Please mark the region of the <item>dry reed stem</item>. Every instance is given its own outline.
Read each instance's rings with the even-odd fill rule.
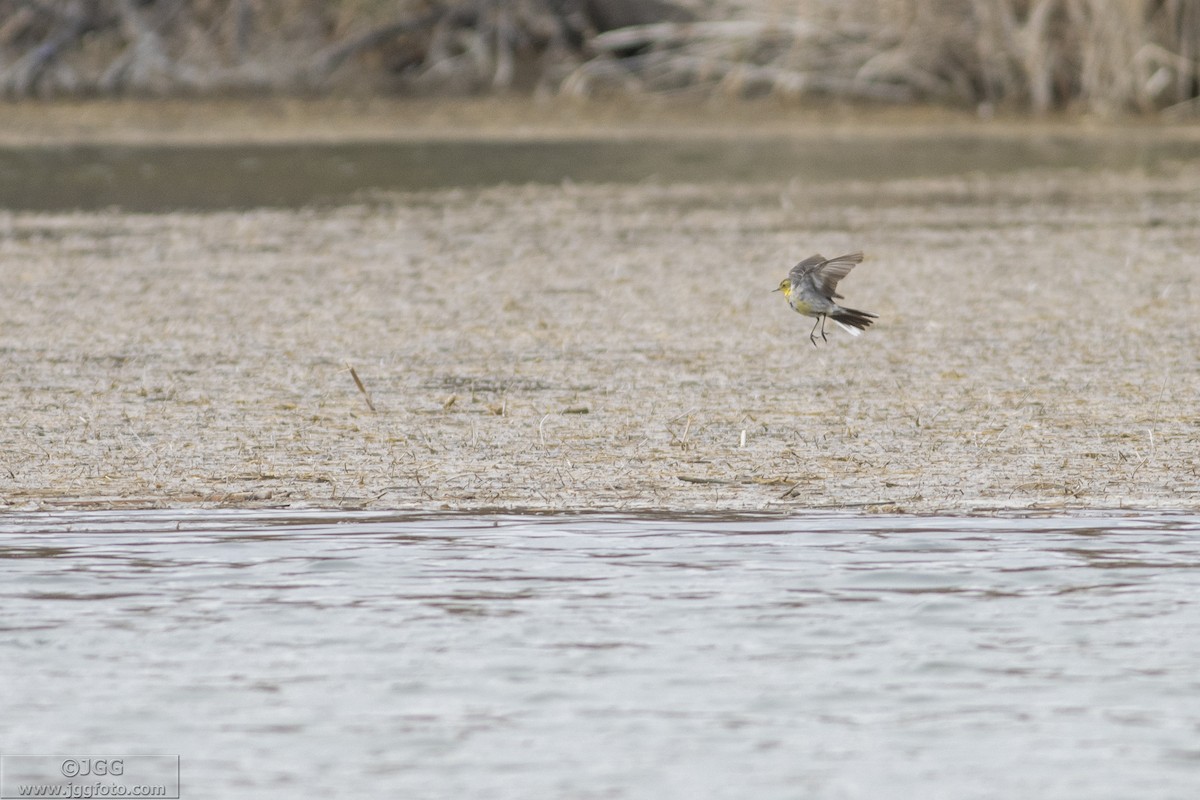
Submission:
[[[370,411],[375,412],[376,408],[367,389],[353,366],[348,364],[346,365],[355,384],[362,395]]]

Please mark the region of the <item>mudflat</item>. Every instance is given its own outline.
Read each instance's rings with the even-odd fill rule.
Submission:
[[[520,185],[381,193],[300,209],[135,214],[114,210],[60,213],[0,211],[0,280],[6,291],[0,338],[0,507],[305,506],[392,509],[791,511],[810,509],[940,512],[1130,507],[1195,509],[1200,503],[1200,159],[1160,167],[1038,168],[920,178],[811,181],[781,173],[777,180]],[[829,256],[860,249],[867,257],[839,286],[847,305],[879,314],[877,325],[855,339],[831,325],[828,343],[810,344],[811,320],[793,313],[774,289],[793,263],[817,251]],[[588,135],[624,135],[622,127],[591,126]],[[38,124],[24,117],[19,140],[29,141]],[[889,129],[871,130],[885,148]]]

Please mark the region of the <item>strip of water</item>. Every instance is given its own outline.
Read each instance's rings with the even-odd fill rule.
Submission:
[[[315,203],[342,203],[362,198],[361,192],[423,190],[515,184],[682,182],[828,181],[928,178],[977,171],[993,173],[1041,167],[1161,171],[1196,156],[1197,146],[1191,140],[1129,135],[1107,137],[1051,136],[948,135],[942,133],[808,138],[762,137],[695,139],[633,138],[386,142],[177,145],[90,144],[0,148],[0,209],[40,211],[119,209],[129,212],[297,207]]]
[[[0,709],[0,747],[6,753],[178,753],[186,797],[379,796],[437,798],[782,798],[1193,797],[1200,787],[1200,516],[1098,514],[1040,518],[891,517],[847,514],[780,517],[487,516],[183,511],[0,514]]]

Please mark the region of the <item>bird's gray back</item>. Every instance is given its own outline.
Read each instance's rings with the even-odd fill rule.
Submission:
[[[814,254],[795,265],[789,273],[789,278],[793,286],[800,287],[807,283],[820,294],[828,298],[838,298],[842,296],[836,292],[837,285],[863,258],[863,252],[856,252],[825,260],[820,254]]]

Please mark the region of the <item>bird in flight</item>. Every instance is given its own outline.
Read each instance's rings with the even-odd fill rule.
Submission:
[[[786,300],[796,312],[816,319],[809,339],[817,346],[816,335],[819,324],[822,340],[829,340],[825,332],[825,318],[831,319],[852,335],[857,336],[874,322],[876,314],[840,306],[835,300],[843,298],[836,290],[839,281],[863,260],[863,252],[856,252],[828,259],[816,253],[796,264],[775,291],[782,291]]]

